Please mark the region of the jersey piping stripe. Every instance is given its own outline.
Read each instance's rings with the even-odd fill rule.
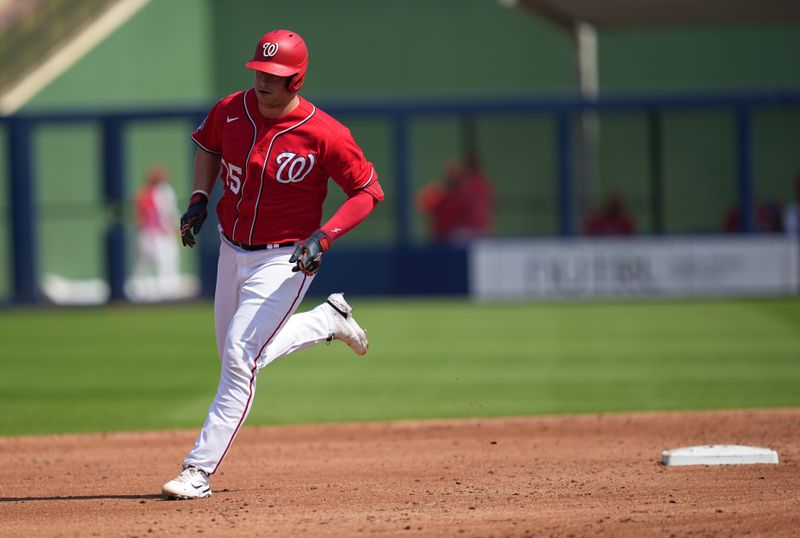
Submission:
[[[199,142],[192,136],[191,139],[192,137],[193,142],[206,152],[212,154],[216,155],[220,155],[223,153],[213,151],[207,148]]]
[[[367,181],[362,185],[355,190],[360,190],[368,186],[371,182],[375,174],[375,171],[374,166],[372,166],[370,175]]]
[[[276,134],[272,139],[267,150],[261,175],[261,182],[257,199],[255,204],[252,223],[248,243],[252,244],[252,238],[258,214],[258,209],[263,190],[265,172],[268,165],[272,147],[276,139],[280,136],[302,125],[312,118],[316,111],[316,107],[312,104],[312,109],[308,116],[299,122]]]
[[[243,95],[243,107],[248,118],[253,128],[253,139],[244,166],[244,176],[239,193],[240,194],[239,199],[236,205],[236,215],[230,237],[236,240],[236,229],[239,218],[239,206],[242,200],[248,175],[249,163],[251,155],[256,143],[258,130],[256,125],[250,114],[247,105],[247,94],[252,90],[247,90]]]
[[[306,283],[308,278],[305,274],[302,281],[295,298],[279,324],[263,345],[255,356],[250,378],[249,387],[249,393],[247,401],[241,417],[238,422],[225,449],[210,474],[212,475],[216,472],[230,448],[240,429],[247,415],[252,403],[254,393],[253,386],[255,382],[258,369],[258,359],[263,352],[266,346],[270,343],[277,333],[283,326],[290,314],[295,309]]]

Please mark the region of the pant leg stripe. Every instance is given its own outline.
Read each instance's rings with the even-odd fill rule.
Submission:
[[[263,352],[264,348],[268,345],[283,325],[291,312],[293,311],[307,280],[307,276],[304,275],[296,296],[281,321],[273,332],[261,347],[258,354],[255,355],[253,368],[251,370],[251,375],[249,387],[249,396],[244,410],[222,455],[214,468],[210,474],[212,475],[216,472],[230,448],[242,425],[247,414],[253,398],[253,385],[255,381],[258,369],[257,364],[259,358]]]

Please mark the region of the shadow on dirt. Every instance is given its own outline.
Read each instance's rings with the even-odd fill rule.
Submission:
[[[23,502],[46,501],[57,501],[62,500],[71,501],[94,500],[112,500],[116,499],[129,500],[160,500],[163,498],[158,494],[149,494],[145,495],[98,495],[76,496],[60,496],[38,497],[0,497],[0,503],[7,502]]]

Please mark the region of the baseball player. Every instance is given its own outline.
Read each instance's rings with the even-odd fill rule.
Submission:
[[[326,302],[305,313],[294,313],[318,271],[324,254],[337,239],[360,223],[384,197],[373,163],[368,162],[346,127],[297,94],[304,82],[308,60],[307,46],[297,33],[280,29],[263,35],[246,67],[255,71],[253,87],[221,99],[191,136],[197,145],[194,190],[180,224],[183,245],[192,247],[205,218],[209,196],[218,175],[224,184],[224,194],[217,205],[221,241],[214,306],[218,353],[222,364],[219,386],[197,441],[183,462],[181,474],[163,486],[162,493],[166,498],[193,499],[211,496],[209,480],[225,458],[253,403],[258,371],[276,359],[324,341],[344,340],[358,356],[367,353],[368,340],[341,293],[331,294]],[[329,177],[347,194],[347,199],[327,222],[320,226]]]
[[[169,182],[169,171],[164,164],[155,164],[148,167],[146,183],[137,192],[135,203],[138,230],[137,239],[137,259],[133,272],[134,280],[138,285],[135,289],[134,299],[147,299],[156,300],[173,297],[179,284],[179,248],[174,230],[179,216],[175,193]]]

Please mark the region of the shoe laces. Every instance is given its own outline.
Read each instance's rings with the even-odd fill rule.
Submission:
[[[189,480],[195,476],[205,480],[208,475],[202,470],[192,466],[186,466],[181,473],[181,477],[186,480]]]

